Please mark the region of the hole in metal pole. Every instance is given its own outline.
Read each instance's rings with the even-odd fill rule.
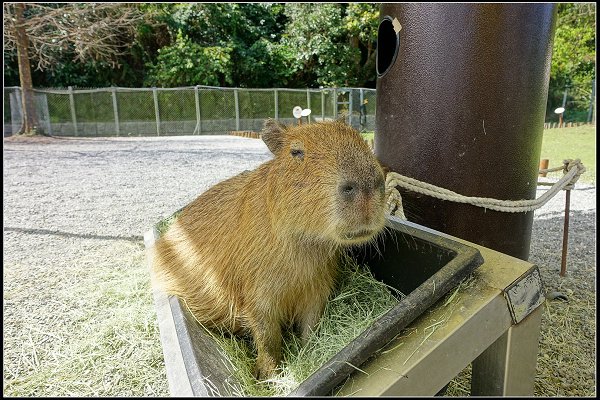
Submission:
[[[387,73],[396,60],[399,47],[399,35],[394,28],[393,22],[391,16],[385,16],[380,23],[378,30],[376,61],[376,69],[378,77],[380,78]]]

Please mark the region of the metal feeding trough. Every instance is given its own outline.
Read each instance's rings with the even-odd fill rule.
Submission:
[[[390,341],[416,318],[483,263],[483,259],[478,249],[435,233],[418,225],[389,216],[386,224],[389,230],[378,245],[378,251],[371,247],[360,248],[351,253],[358,262],[369,267],[376,278],[406,294],[402,300],[298,386],[290,395],[295,396],[330,395],[356,369],[352,366],[359,366]],[[223,383],[228,379],[231,383],[231,373],[225,368],[215,342],[198,324],[193,317],[177,298],[155,290],[155,301],[168,379],[172,396],[195,396],[229,395],[230,386]],[[145,234],[146,249],[150,248],[158,237],[158,230],[155,228]],[[208,383],[202,377],[210,377]]]

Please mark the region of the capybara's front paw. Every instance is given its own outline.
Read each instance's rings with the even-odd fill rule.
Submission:
[[[272,378],[277,374],[277,364],[275,360],[269,356],[264,357],[258,357],[254,370],[254,375],[256,379],[260,381]]]

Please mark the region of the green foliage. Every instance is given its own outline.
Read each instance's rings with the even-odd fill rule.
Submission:
[[[169,87],[201,84],[244,87],[283,87],[350,86],[375,87],[376,36],[379,19],[379,3],[140,3],[138,8],[152,17],[147,21],[140,22],[130,51],[119,59],[117,68],[106,62],[88,60],[84,63],[73,61],[75,54],[67,49],[52,68],[46,71],[33,71],[33,82],[35,87],[101,87],[112,86],[137,87],[148,85]],[[565,86],[569,86],[565,119],[569,121],[586,121],[595,69],[595,17],[596,7],[594,3],[559,3],[557,28],[554,43],[548,99],[547,120],[557,120],[553,110],[562,105]],[[16,52],[5,51],[4,86],[19,85]]]
[[[170,29],[178,29],[193,42],[205,47],[228,49],[230,78],[227,86],[248,87],[262,87],[285,86],[291,74],[286,66],[288,55],[278,44],[283,28],[282,17],[282,9],[281,5],[265,4],[229,3],[192,3],[175,5]]]
[[[353,44],[358,46],[361,51],[361,59],[360,64],[355,65],[355,73],[361,87],[375,87],[376,75],[375,63],[376,59],[376,50],[377,34],[379,23],[379,9],[380,5],[377,3],[349,3],[347,10],[347,14],[343,21]]]
[[[4,63],[4,87],[13,86],[20,86],[19,76],[16,51],[3,51]]]
[[[172,87],[194,85],[226,86],[232,83],[231,74],[231,57],[232,47],[204,47],[192,41],[180,31],[174,44],[159,49],[156,63],[148,64],[148,73],[145,84],[152,86]]]
[[[285,13],[289,21],[282,39],[282,44],[295,52],[295,57],[291,59],[291,68],[297,76],[296,81],[298,87],[312,86],[315,84],[325,86],[365,86],[367,81],[375,78],[374,59],[374,44],[376,37],[378,18],[378,6],[371,3],[345,5],[341,4],[287,3],[285,7]]]
[[[592,81],[595,77],[595,26],[596,5],[592,3],[559,3],[558,8],[558,19],[553,48],[547,115],[547,121],[557,121],[558,117],[554,114],[553,110],[562,105],[565,88],[567,88],[567,98],[565,119],[569,121],[586,121],[592,88]]]

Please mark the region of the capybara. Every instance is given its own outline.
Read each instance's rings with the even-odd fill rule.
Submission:
[[[155,278],[167,293],[183,298],[197,319],[206,326],[226,328],[233,333],[250,332],[257,350],[255,374],[258,379],[272,377],[276,372],[281,356],[282,329],[295,325],[304,339],[318,323],[335,282],[337,266],[342,252],[352,246],[372,240],[382,231],[385,223],[384,172],[372,152],[356,130],[339,121],[287,126],[270,119],[265,122],[261,137],[275,157],[251,171],[247,171],[221,182],[207,190],[183,209],[176,220],[156,243],[154,249]]]

